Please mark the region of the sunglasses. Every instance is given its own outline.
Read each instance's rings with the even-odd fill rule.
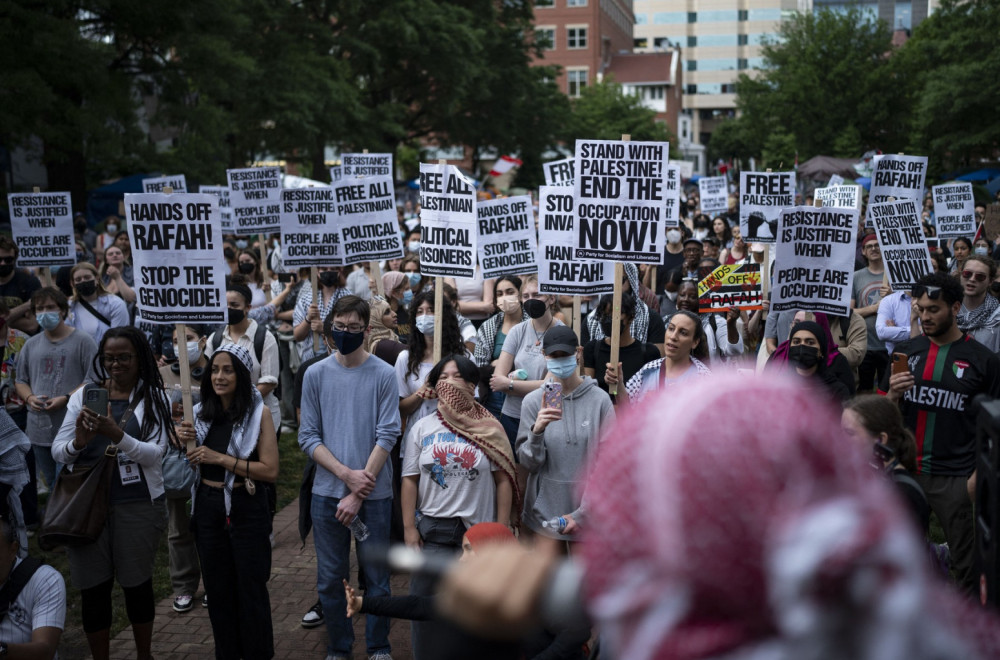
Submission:
[[[967,270],[962,270],[961,277],[966,280],[972,280],[976,282],[983,282],[987,279],[987,275],[984,273],[975,272]]]
[[[937,300],[941,298],[942,292],[942,287],[936,286],[918,285],[913,286],[912,295],[913,298],[919,298],[925,295],[932,300]]]

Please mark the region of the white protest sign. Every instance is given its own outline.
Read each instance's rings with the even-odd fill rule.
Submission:
[[[329,186],[281,190],[281,230],[282,262],[285,267],[342,266],[344,262],[339,235],[333,189]]]
[[[817,201],[821,201],[823,207],[846,208],[855,208],[860,209],[861,201],[861,187],[857,185],[842,185],[816,189],[813,195]]]
[[[891,287],[896,291],[910,291],[921,277],[932,272],[932,265],[916,204],[913,199],[902,199],[898,201],[870,204],[867,209],[867,218],[873,221],[886,270]]]
[[[671,166],[675,166],[679,168],[680,178],[683,180],[689,180],[693,175],[693,162],[686,160],[676,160],[672,159],[668,161]]]
[[[166,176],[142,179],[143,192],[148,193],[155,193],[162,192],[164,188],[169,187],[176,193],[183,193],[187,192],[185,175],[182,174],[178,175]]]
[[[539,190],[539,239],[538,258],[539,292],[545,294],[580,295],[592,295],[612,292],[614,288],[614,266],[611,262],[575,259],[573,255],[576,238],[573,190],[565,186],[541,186]]]
[[[849,315],[853,280],[857,230],[860,216],[858,209],[822,208],[802,206],[783,209],[780,216],[780,235],[777,243],[771,311],[801,310],[827,313],[842,316]]]
[[[393,174],[393,157],[391,153],[346,153],[341,155],[341,170],[343,178],[359,178],[375,176],[386,176],[392,178]]]
[[[972,183],[959,183],[945,184],[932,187],[936,230],[937,238],[973,237],[976,233],[975,202],[973,194]]]
[[[201,193],[216,195],[219,199],[218,206],[222,231],[227,234],[234,234],[234,225],[231,201],[230,191],[228,186],[217,186],[201,185],[199,189]]]
[[[125,207],[133,260],[138,309],[143,320],[154,323],[226,323],[225,277],[231,272],[223,257],[223,238],[218,211],[218,198],[214,195],[198,193],[181,193],[175,194],[144,193],[125,195]]]
[[[575,254],[577,258],[662,264],[664,249],[667,171],[669,145],[665,142],[637,142],[577,140],[574,190],[577,239]]]
[[[543,164],[543,171],[546,185],[555,186],[570,186],[574,185],[575,179],[575,158],[571,157],[565,159],[547,162]]]
[[[711,216],[717,214],[728,212],[728,196],[727,181],[726,177],[701,177],[698,182],[701,213]]]
[[[335,183],[339,181],[343,178],[343,171],[342,166],[334,166],[330,168],[331,182]]]
[[[537,271],[536,257],[537,247],[531,197],[526,195],[481,202],[477,203],[478,253],[483,279],[491,279],[506,273],[511,274],[533,273]]]
[[[239,235],[264,234],[280,232],[281,198],[281,175],[279,167],[261,167],[257,168],[231,169],[227,170],[232,210],[235,221],[235,233]]]
[[[874,166],[869,197],[869,204],[887,202],[890,197],[898,199],[905,198],[913,199],[919,207],[922,199],[928,158],[923,156],[913,156],[880,154],[873,157]]]
[[[681,177],[680,168],[674,165],[667,166],[667,180],[665,188],[666,207],[664,218],[664,223],[667,228],[680,226],[680,201]]]
[[[346,264],[400,258],[404,257],[402,240],[399,234],[392,177],[388,175],[378,175],[359,179],[346,179],[333,186],[344,258]]]
[[[745,242],[776,243],[778,222],[782,209],[794,206],[795,198],[796,177],[794,172],[745,172],[740,173],[740,196],[739,200],[741,236]]]
[[[18,247],[17,265],[24,267],[42,267],[73,266],[76,262],[71,196],[69,192],[49,192],[45,193],[10,193],[8,199],[13,239]]]
[[[830,178],[828,183],[828,187],[840,186],[844,184],[844,178],[837,174],[832,174]]]
[[[472,182],[464,176],[458,168],[450,165],[436,165],[420,163],[421,236],[420,243],[420,269],[422,274],[433,276],[467,278],[473,278],[475,274],[476,258],[476,193]]]

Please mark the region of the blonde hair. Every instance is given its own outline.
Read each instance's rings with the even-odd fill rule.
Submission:
[[[98,297],[111,294],[104,288],[99,271],[94,265],[88,262],[81,262],[74,265],[70,272],[70,280],[72,285],[75,278],[75,273],[81,270],[85,270],[93,274],[96,284],[96,290]],[[76,301],[82,300],[74,286],[73,300]]]

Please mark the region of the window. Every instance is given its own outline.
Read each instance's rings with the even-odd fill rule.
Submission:
[[[692,47],[696,47],[698,44],[698,37],[696,36],[688,36],[687,39],[687,47],[692,48]]]
[[[546,26],[540,26],[536,28],[535,33],[537,43],[545,50],[554,50],[556,47],[556,31],[554,27]]]
[[[688,14],[684,12],[658,12],[653,14],[653,24],[682,24],[688,22]]]
[[[647,14],[643,13],[636,13],[635,16],[635,25],[645,25],[648,23],[648,19]]]
[[[712,11],[697,12],[697,22],[715,22],[736,21],[738,20],[739,12],[735,10],[716,10]]]
[[[746,70],[748,67],[748,63],[747,59],[743,58],[739,58],[738,61],[738,69],[741,70]]]
[[[634,38],[633,43],[634,48],[648,48],[648,38],[643,37],[641,38]]]
[[[702,59],[698,60],[698,70],[703,71],[719,71],[736,70],[738,66],[737,60],[733,58],[719,58],[715,59]]]
[[[553,8],[555,4],[553,0],[535,0],[534,4],[534,8]]]
[[[697,85],[695,84],[688,84],[686,87],[686,92],[684,93],[691,94],[697,94]]]
[[[742,34],[738,36],[738,45],[739,45],[743,46],[748,44],[748,35]]]
[[[686,71],[698,71],[698,64],[697,60],[686,60]]]
[[[695,12],[688,12],[687,15],[687,22],[690,23],[696,23],[697,21],[697,13]]]
[[[580,97],[583,88],[588,85],[588,71],[585,67],[584,69],[567,69],[568,91],[569,97]]]
[[[750,9],[748,20],[755,21],[776,21],[782,18],[782,9]]]
[[[654,37],[654,48],[669,48],[671,41],[668,37]]]
[[[700,46],[733,46],[738,45],[738,36],[733,34],[706,34],[700,36],[698,39]]]
[[[567,27],[567,49],[585,49],[587,46],[587,27]]]
[[[567,0],[567,7],[584,7],[588,5],[588,0]]]
[[[748,20],[748,10],[739,10],[738,13],[738,20],[740,21],[744,21]]]
[[[645,88],[647,92],[646,97],[652,100],[661,100],[665,98],[665,90],[664,86],[649,86]]]

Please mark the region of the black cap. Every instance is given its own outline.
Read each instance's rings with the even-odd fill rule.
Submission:
[[[575,334],[570,328],[564,325],[551,327],[544,335],[543,342],[543,353],[548,356],[555,352],[560,351],[572,354],[576,353],[579,343]]]

